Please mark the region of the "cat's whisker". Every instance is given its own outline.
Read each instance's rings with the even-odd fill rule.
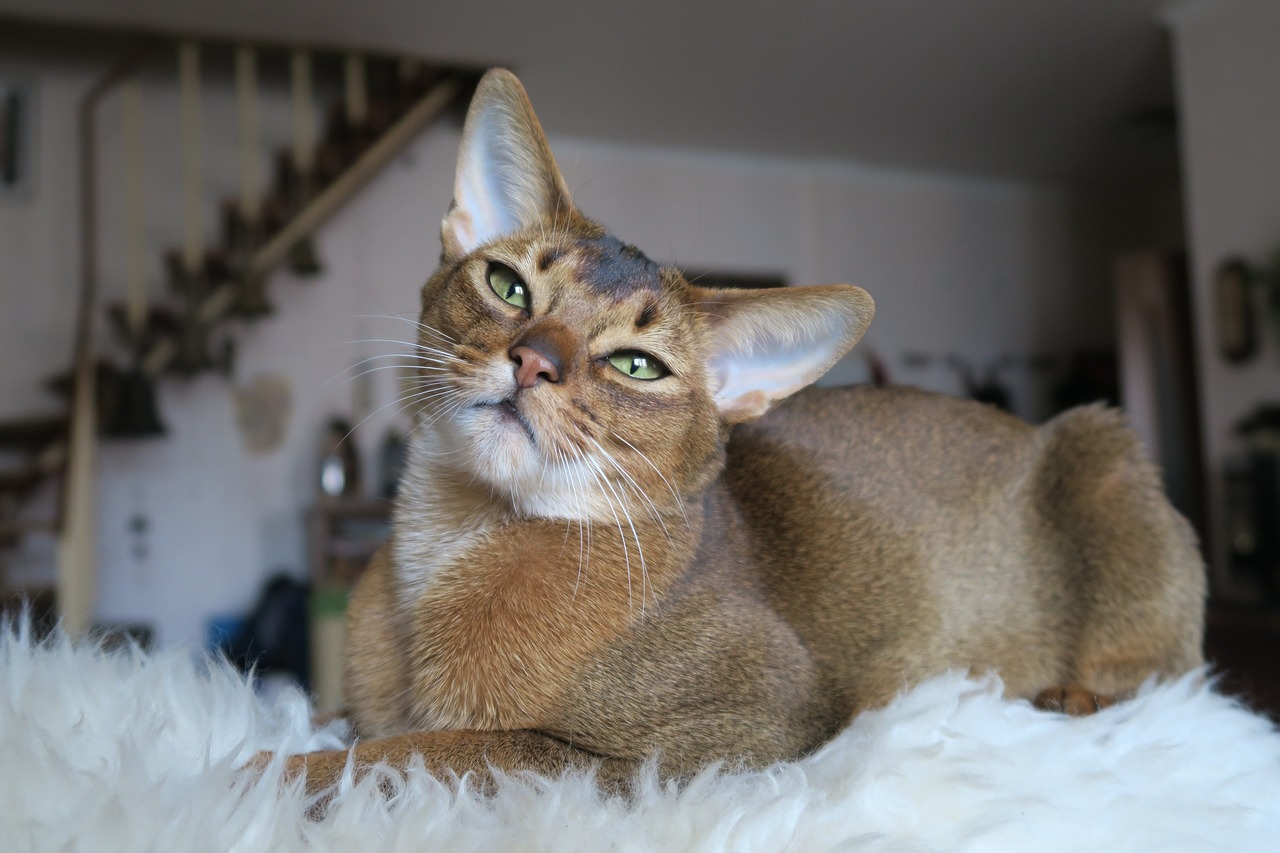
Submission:
[[[402,404],[397,414],[405,412],[409,413],[411,417],[418,418],[423,414],[428,404],[438,400],[447,400],[453,392],[449,388],[424,388],[402,396],[397,400]]]
[[[340,381],[351,381],[381,370],[397,370],[410,375],[419,371],[438,373],[454,370],[454,365],[461,363],[458,359],[419,355],[410,353],[389,353],[367,357],[347,367],[341,369],[325,382],[323,388]],[[393,359],[393,363],[377,365],[372,363]]]
[[[634,523],[623,496],[615,487],[601,468],[596,460],[590,459],[591,463],[599,474],[602,482],[618,499],[618,505],[626,519],[636,545],[641,573],[641,616],[645,613],[645,594],[647,587],[647,570],[642,546]],[[627,561],[629,599],[631,594],[630,560]],[[626,549],[625,534],[619,522],[619,534]]]
[[[565,461],[563,452],[558,448],[553,448],[555,458],[551,463],[544,462],[542,474],[540,477],[540,486],[545,477],[546,469],[550,463],[559,466],[563,470]],[[560,551],[560,556],[562,557],[567,546],[573,521],[572,516],[566,515],[566,528]]]
[[[415,345],[411,348],[411,352],[406,354],[420,357],[425,355],[441,359],[451,363],[464,363],[463,359],[457,355],[454,351],[419,345]]]
[[[651,461],[648,456],[623,437],[611,430],[610,434],[615,438],[625,444],[647,464],[653,469],[666,485],[675,500],[688,528],[689,523],[688,516],[682,499],[677,491],[658,466]]]
[[[539,476],[536,490],[540,492],[545,484],[548,467],[548,462],[543,458],[539,467]]]
[[[405,348],[415,348],[421,346],[417,341],[408,339],[394,338],[366,338],[364,339],[350,339],[329,344],[327,348],[346,347],[364,344],[386,344],[395,346],[398,351]]]
[[[421,404],[435,400],[449,397],[453,390],[446,387],[430,387],[417,390],[398,398],[397,402],[404,403],[406,410],[410,404],[414,404],[421,408]]]
[[[425,354],[418,352],[398,352],[377,354],[364,358],[352,366],[358,366],[369,362],[388,359],[406,359],[406,366],[411,366],[409,362],[457,363],[461,363],[461,359],[443,352],[429,351]]]
[[[452,415],[466,404],[467,400],[459,395],[451,404],[441,409],[437,412],[427,421],[427,425],[432,425],[437,421],[441,419]]]
[[[590,514],[585,510],[584,504],[586,489],[579,465],[580,457],[573,457],[571,453],[557,448],[556,451],[566,475],[571,479],[571,492],[576,510],[576,519],[579,529],[579,558],[578,569],[574,587],[574,600],[576,601],[580,585],[586,573],[590,557],[590,542],[591,520]]]
[[[576,522],[579,528],[579,553],[578,570],[574,587],[573,600],[576,602],[583,571],[583,530],[580,494],[576,488],[570,488],[570,494],[574,501],[577,512],[566,516],[566,527],[565,538],[562,544],[562,553],[567,544],[572,525]],[[573,471],[565,451],[558,447],[554,448],[555,462],[565,477],[574,477]]]
[[[366,376],[372,375],[380,371],[394,369],[393,366],[381,366],[383,367],[368,368],[350,376],[335,375],[321,386],[323,388],[350,383]],[[431,381],[442,382],[447,381],[447,376],[429,376],[410,380],[409,387],[424,387],[422,383]],[[432,367],[421,369],[445,372],[445,368]]]
[[[604,498],[609,509],[614,518],[619,534],[620,541],[622,546],[626,573],[629,610],[634,608],[631,579],[631,566],[629,552],[621,522],[616,510],[612,499],[607,491],[602,490],[600,494]],[[584,455],[583,459],[589,466],[585,470],[592,474],[593,481],[608,488],[607,480],[595,462]]]
[[[449,391],[457,393],[454,384],[449,376],[429,376],[416,379],[409,387],[404,390],[398,399],[404,400],[416,397],[425,393],[437,391]]]
[[[658,523],[668,543],[672,541],[670,534],[666,527],[664,519],[655,504],[645,491],[633,478],[623,465],[596,440],[588,435],[589,439],[599,451],[601,455],[624,479],[635,494],[647,504],[650,513]]]
[[[409,403],[417,402],[421,398],[429,398],[431,394],[444,394],[447,389],[435,389],[430,392],[417,392],[411,395],[398,397],[372,411],[351,428],[340,441],[345,441],[349,438],[362,426],[372,418],[392,406],[404,403],[394,414],[399,414],[407,408]]]
[[[452,374],[439,375],[438,373],[409,377],[407,384],[413,387],[434,387],[448,385],[452,385],[454,381]]]
[[[352,382],[358,379],[381,371],[392,370],[398,370],[402,371],[415,370],[446,372],[451,368],[441,366],[429,365],[415,365],[393,364],[365,368],[348,376],[336,375],[326,382],[322,387],[327,387],[338,382]]]
[[[575,600],[579,585],[588,574],[591,552],[591,529],[592,521],[591,516],[586,507],[588,496],[584,478],[577,460],[573,460],[574,464],[569,470],[574,481],[574,496],[578,511],[578,516],[580,547],[580,553],[578,575],[575,581]],[[583,552],[584,524],[585,522],[585,559]]]
[[[422,402],[427,402],[431,400],[447,397],[457,392],[447,383],[429,384],[416,385],[411,389],[407,389],[400,399],[407,402],[413,401]]]
[[[701,272],[692,279],[688,278],[684,269],[681,269],[680,272],[690,284],[694,284],[711,273],[711,270],[706,270]]]
[[[348,346],[360,344],[388,344],[396,347],[395,352],[387,355],[398,354],[406,350],[429,353],[453,360],[460,360],[452,351],[425,345],[419,342],[385,338],[380,339],[358,339],[332,344],[331,347],[342,346]]]
[[[432,356],[419,356],[408,354],[388,354],[363,359],[347,368],[347,371],[356,371],[358,367],[362,376],[364,371],[394,369],[399,369],[409,372],[419,370],[434,371],[438,372],[452,367],[452,363],[448,360]],[[395,359],[395,363],[378,365],[367,367],[370,363]]]
[[[399,321],[413,326],[419,330],[435,336],[444,341],[451,344],[456,342],[452,337],[438,329],[422,322],[415,317],[394,315],[356,315],[365,319],[385,319]]]
[[[422,429],[431,427],[436,421],[455,412],[465,404],[465,400],[450,383],[441,382],[439,386],[428,388],[400,398],[401,401],[406,402],[405,409],[411,404],[417,405],[417,410],[413,412],[414,422],[407,437],[412,437]],[[452,402],[428,416],[420,404],[443,398],[447,399],[454,396]],[[444,451],[433,448],[432,452],[437,455],[447,455]],[[447,451],[449,455],[460,453],[464,449],[460,448],[453,451]]]

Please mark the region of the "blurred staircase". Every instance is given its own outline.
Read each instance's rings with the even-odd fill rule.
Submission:
[[[41,488],[60,481],[65,470],[66,440],[69,427],[69,415],[44,415],[0,422],[0,458],[4,463],[0,470],[0,569],[7,568],[6,564],[31,534],[56,534],[57,519],[32,513],[28,505]],[[52,617],[55,604],[53,589],[46,587],[20,587],[8,582],[7,571],[0,575],[1,612],[17,612],[25,602],[31,605],[38,622],[47,624]]]
[[[32,533],[53,534],[62,553],[67,538],[88,537],[87,550],[66,549],[75,563],[91,562],[92,519],[79,518],[79,535],[68,516],[85,515],[84,496],[92,503],[92,451],[77,424],[93,424],[89,434],[115,438],[144,438],[165,432],[154,410],[154,384],[162,375],[189,377],[205,371],[231,372],[235,343],[223,327],[226,321],[263,319],[275,310],[267,295],[270,274],[285,265],[301,276],[315,274],[321,265],[310,239],[313,233],[427,127],[453,108],[465,106],[480,75],[477,70],[345,51],[222,43],[147,35],[85,95],[81,111],[82,138],[83,274],[76,352],[67,372],[46,382],[62,398],[63,412],[0,421],[0,608],[10,611],[29,599],[38,617],[50,618],[55,610],[74,623],[52,588],[32,588],[13,581],[7,568]],[[297,76],[328,65],[330,80],[342,79],[312,140],[276,140],[273,176],[261,198],[204,198],[199,206],[218,211],[221,235],[213,247],[170,249],[163,254],[170,292],[160,302],[114,302],[106,306],[107,323],[128,356],[123,365],[96,354],[92,318],[102,311],[97,294],[96,147],[94,115],[102,98],[142,70],[171,61],[177,53],[179,75],[194,54],[197,65],[232,60],[241,88],[259,56],[293,59],[294,110],[298,110],[297,86],[309,94],[312,80]],[[60,567],[57,589],[71,592]]]

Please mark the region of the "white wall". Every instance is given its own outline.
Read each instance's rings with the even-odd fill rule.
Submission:
[[[896,379],[948,390],[959,389],[953,372],[941,367],[912,371],[901,366],[902,352],[957,353],[980,363],[1005,352],[1062,355],[1077,347],[1107,347],[1112,338],[1105,256],[1119,232],[1095,225],[1106,203],[1057,189],[882,171],[850,165],[757,160],[602,144],[553,136],[553,146],[581,208],[651,255],[692,269],[781,273],[796,284],[851,280],[869,289],[880,307],[867,341],[886,361]],[[398,348],[349,342],[369,338],[408,338],[407,324],[360,315],[416,314],[418,288],[434,263],[438,223],[450,196],[456,128],[434,127],[323,230],[318,243],[327,268],[320,280],[301,283],[282,273],[271,284],[279,316],[236,330],[240,356],[235,378],[165,379],[160,403],[170,436],[137,444],[108,443],[101,449],[99,618],[150,620],[164,643],[198,640],[210,615],[247,610],[267,572],[281,566],[301,574],[304,566],[303,513],[315,494],[317,447],[326,417],[353,409],[354,385],[332,380],[362,357]],[[31,204],[0,210],[0,415],[22,412],[39,398],[33,388],[43,370],[64,363],[70,350],[74,284],[73,99],[89,79],[83,68],[37,65],[43,98],[39,194]],[[148,234],[156,247],[178,240],[176,109],[170,85],[156,81],[148,87]],[[293,410],[284,447],[266,457],[245,452],[235,426],[231,390],[265,373],[282,373],[292,382]],[[208,181],[228,194],[234,191],[234,153],[229,92],[209,94]],[[104,177],[104,269],[117,294],[123,273],[118,178]],[[392,408],[359,429],[358,440],[368,469]],[[370,378],[374,409],[394,399],[395,372],[383,371]],[[128,523],[138,513],[150,521],[145,560],[135,557]],[[1016,401],[1029,415],[1041,414],[1045,401],[1014,375]],[[856,354],[832,371],[838,382],[864,379],[865,366]],[[288,126],[281,99],[263,106],[272,127]],[[108,150],[114,138],[113,104],[105,104],[102,117]],[[25,307],[39,299],[39,330],[33,328]]]
[[[1130,247],[1176,248],[1181,245],[1180,207],[1177,193],[1103,193],[871,168],[849,163],[816,163],[723,157],[676,151],[565,141],[555,148],[580,207],[650,254],[692,270],[780,272],[793,284],[848,282],[865,287],[877,301],[877,316],[862,343],[825,380],[848,383],[867,379],[864,353],[872,348],[887,362],[892,380],[960,393],[959,376],[943,362],[952,353],[981,366],[1004,354],[1048,354],[1062,364],[1074,349],[1105,349],[1114,345],[1109,262],[1113,252]],[[1036,420],[1048,413],[1047,380],[1017,367],[1006,372],[1019,414]],[[902,365],[901,354],[912,352],[937,357],[923,370]]]
[[[56,402],[40,389],[42,379],[69,366],[73,344],[75,300],[79,285],[77,200],[78,180],[73,158],[76,133],[75,100],[90,81],[89,70],[82,66],[51,63],[38,67],[0,55],[0,74],[36,83],[35,115],[38,139],[53,144],[39,144],[34,157],[33,195],[29,200],[0,198],[0,361],[0,418],[23,413],[41,406],[53,407]]]
[[[1230,428],[1262,401],[1280,401],[1280,350],[1259,302],[1262,348],[1255,360],[1243,365],[1232,365],[1219,356],[1212,286],[1214,271],[1223,260],[1236,254],[1260,262],[1280,247],[1280,56],[1275,49],[1280,37],[1280,5],[1269,0],[1200,3],[1173,17],[1187,197],[1187,227],[1193,270],[1198,368],[1201,376],[1202,420],[1216,544],[1214,561],[1221,580],[1226,557],[1222,512],[1222,467],[1225,457],[1242,449]]]

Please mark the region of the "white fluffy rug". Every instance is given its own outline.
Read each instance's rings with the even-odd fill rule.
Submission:
[[[1280,850],[1280,736],[1269,723],[1214,692],[1197,675],[1145,690],[1139,698],[1085,719],[1066,719],[1000,698],[998,682],[950,675],[919,686],[882,711],[863,715],[839,738],[806,760],[740,776],[706,773],[681,789],[650,781],[633,801],[600,798],[587,778],[507,780],[492,800],[455,792],[420,772],[410,772],[388,800],[369,782],[343,788],[325,820],[307,819],[308,800],[296,787],[280,789],[277,772],[252,783],[235,769],[258,750],[299,750],[337,745],[341,731],[312,731],[305,699],[295,692],[264,701],[236,673],[220,663],[195,663],[184,653],[109,654],[59,641],[44,646],[7,633],[0,640],[0,849],[5,851],[456,850],[704,850],[885,851]]]

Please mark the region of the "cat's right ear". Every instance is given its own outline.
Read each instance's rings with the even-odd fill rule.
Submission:
[[[453,202],[442,224],[442,243],[445,259],[455,261],[487,242],[546,220],[567,215],[572,209],[570,198],[533,108],[519,80],[504,68],[487,71],[478,85],[465,122],[457,166]]]

